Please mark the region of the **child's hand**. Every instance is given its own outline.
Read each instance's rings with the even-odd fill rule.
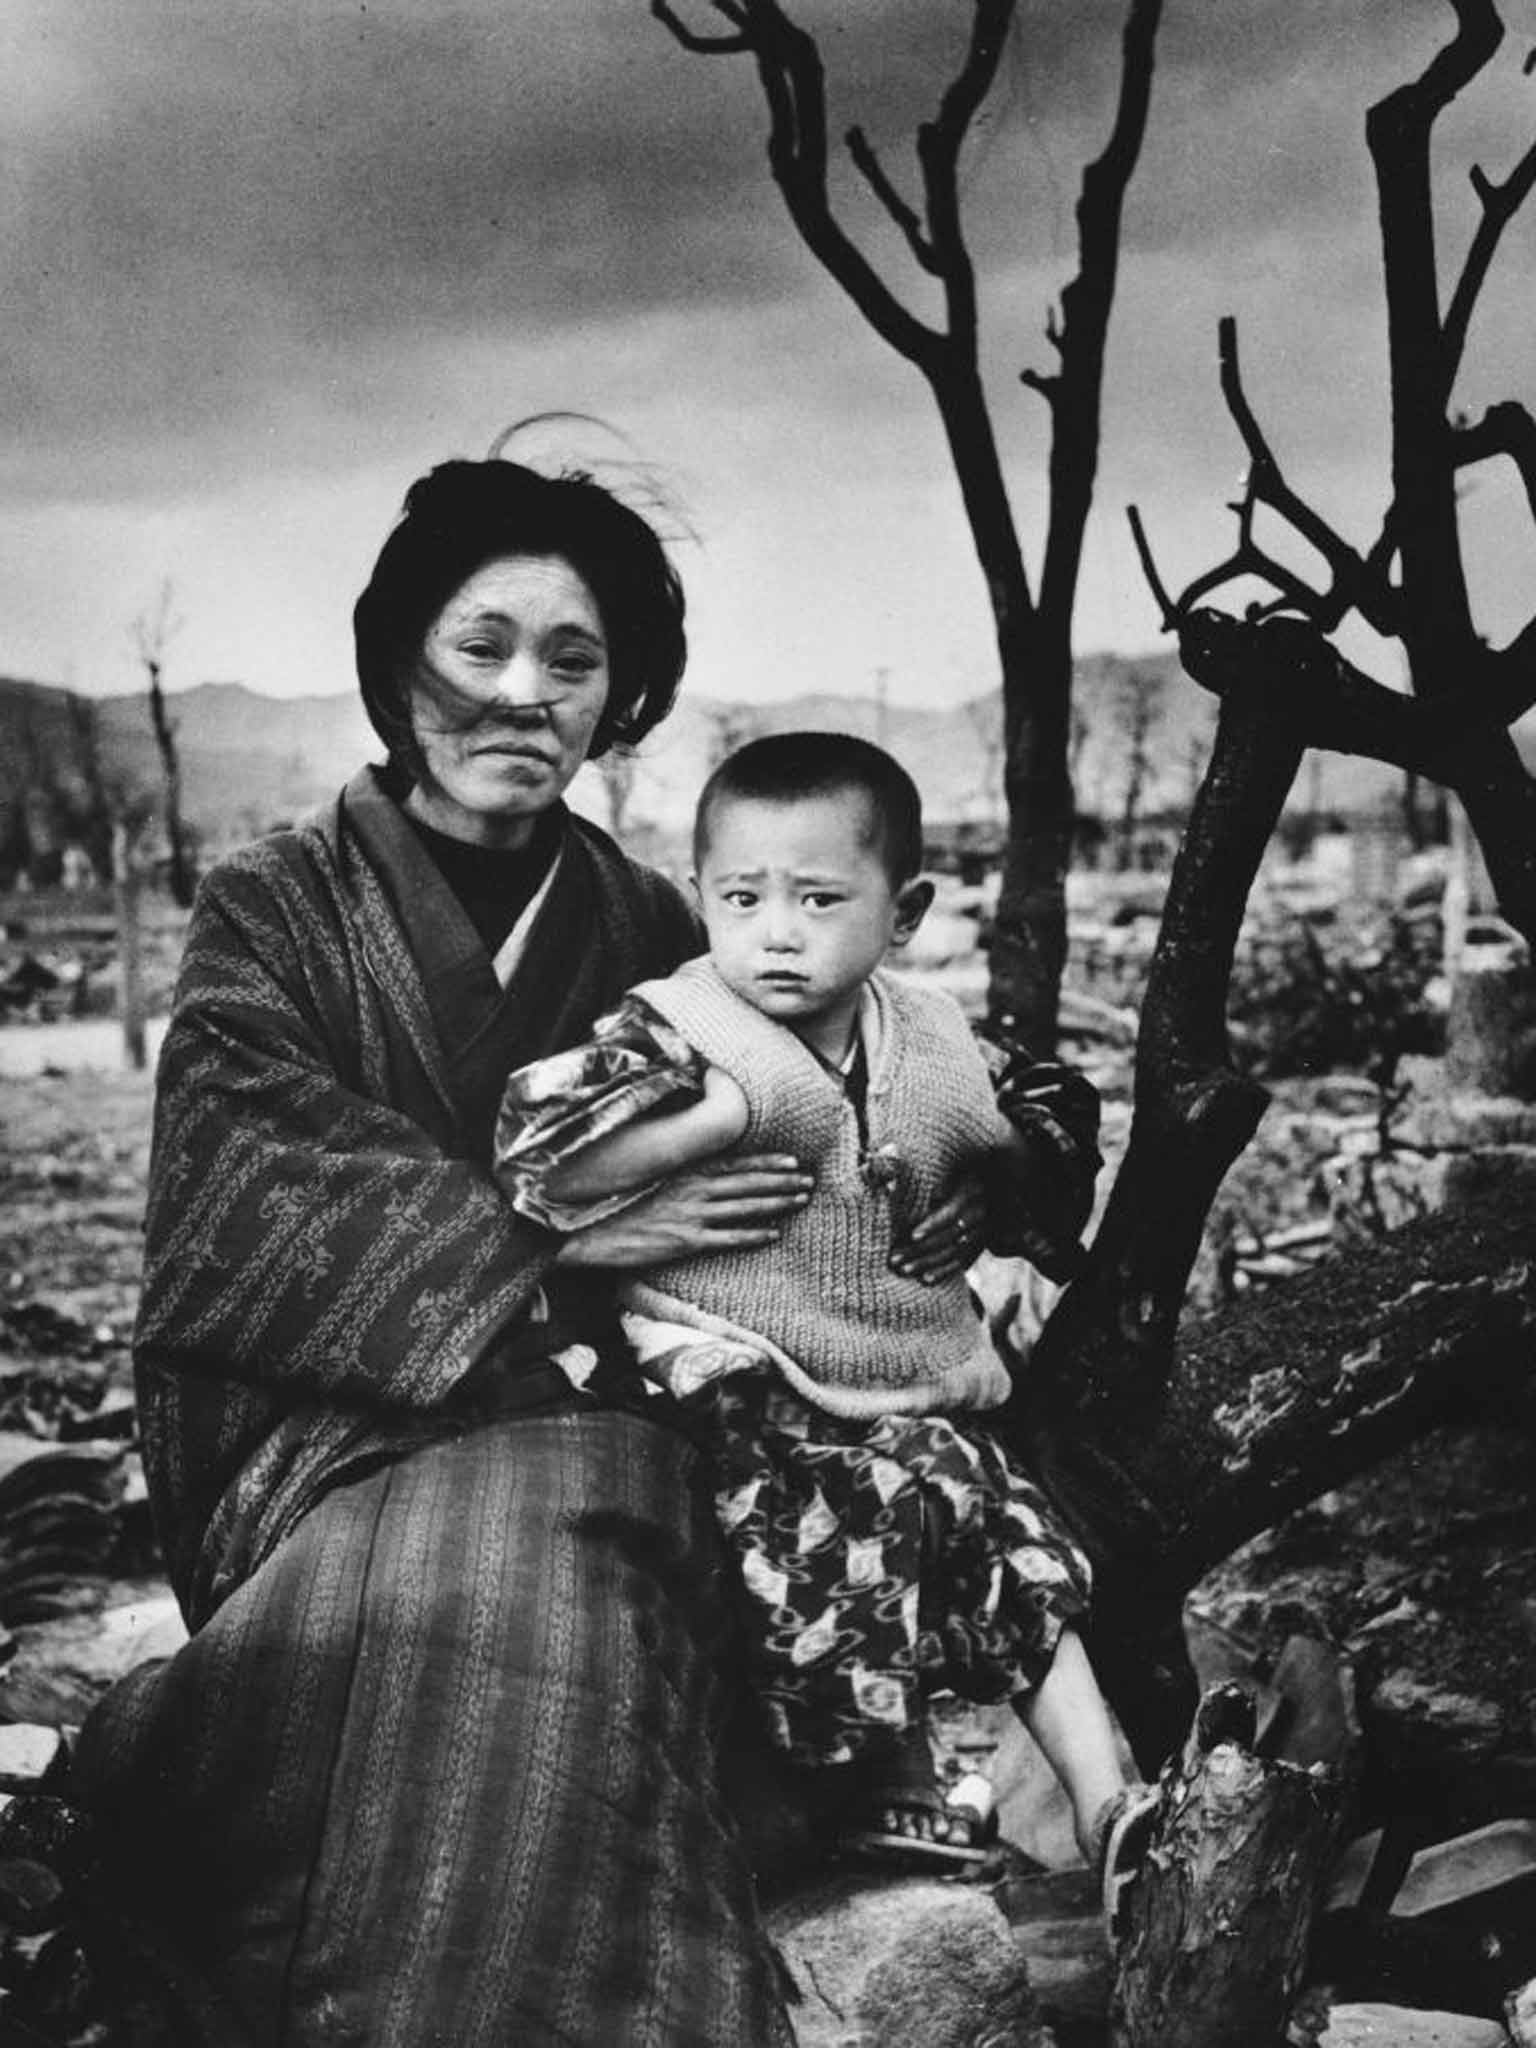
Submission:
[[[890,1269],[904,1277],[913,1277],[930,1287],[964,1274],[984,1248],[987,1210],[986,1190],[980,1177],[967,1177],[950,1197],[933,1209],[891,1253]]]

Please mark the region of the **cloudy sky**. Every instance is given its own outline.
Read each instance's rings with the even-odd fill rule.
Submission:
[[[762,113],[749,63],[685,55],[636,0],[4,0],[0,113],[0,672],[109,691],[134,683],[130,627],[170,576],[182,627],[170,650],[172,683],[233,679],[278,694],[348,687],[350,606],[408,480],[445,454],[479,454],[510,420],[557,407],[599,415],[664,482],[679,513],[699,690],[746,698],[828,688],[944,702],[994,679],[986,609],[926,386],[870,333],[798,242],[765,172]],[[1295,480],[1362,539],[1380,516],[1384,478],[1383,332],[1364,106],[1422,64],[1452,23],[1441,0],[1168,0],[1147,145],[1132,193],[1110,358],[1101,487],[1079,606],[1079,647],[1147,648],[1158,627],[1128,544],[1123,506],[1139,500],[1174,579],[1225,552],[1241,454],[1214,385],[1216,317],[1238,315],[1250,391]],[[1122,0],[1021,0],[1018,33],[964,171],[996,399],[1020,521],[1038,560],[1043,409],[1016,371],[1049,363],[1042,320],[1070,265],[1076,174],[1108,122]],[[839,124],[860,119],[905,177],[910,135],[955,60],[970,10],[959,0],[798,0],[791,10],[824,32]],[[1536,79],[1521,75],[1536,29],[1536,0],[1509,0],[1506,50],[1444,130],[1443,246],[1448,270],[1470,226],[1469,162],[1501,175],[1536,129]],[[1467,362],[1462,398],[1535,397],[1536,208],[1510,232]],[[1536,582],[1536,549],[1496,469],[1468,490],[1486,623],[1501,635]],[[919,311],[924,290],[850,181],[847,217]]]

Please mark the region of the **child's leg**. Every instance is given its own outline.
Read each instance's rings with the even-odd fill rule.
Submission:
[[[1094,1862],[1097,1845],[1096,1826],[1107,1806],[1128,1784],[1111,1720],[1081,1638],[1071,1627],[1062,1630],[1049,1671],[1038,1687],[1015,1701],[1016,1711],[1051,1766],[1071,1802],[1077,1841],[1086,1861]]]

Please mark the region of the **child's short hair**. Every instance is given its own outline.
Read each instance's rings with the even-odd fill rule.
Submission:
[[[720,805],[733,798],[783,803],[847,792],[861,794],[867,801],[870,824],[869,843],[875,847],[896,890],[917,875],[922,863],[923,841],[920,797],[913,779],[894,758],[878,746],[852,735],[817,731],[793,731],[752,740],[716,767],[701,791],[695,815],[693,853],[695,869],[701,867],[708,847],[711,818]]]

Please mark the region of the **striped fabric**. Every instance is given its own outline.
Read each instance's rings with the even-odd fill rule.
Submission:
[[[544,1361],[561,1321],[613,1317],[606,1288],[559,1289],[549,1234],[520,1225],[488,1175],[494,1110],[509,1068],[579,1039],[636,977],[670,970],[697,942],[683,899],[588,826],[566,819],[560,861],[517,973],[503,990],[480,940],[379,777],[365,771],[324,818],[251,847],[209,875],[195,912],[160,1073],[136,1361],[146,1473],[169,1572],[195,1634],[173,1660],[125,1680],[86,1722],[73,1787],[108,1844],[107,1946],[128,1913],[183,2005],[234,2020],[134,2035],[212,2048],[780,2048],[783,2009],[746,1862],[716,1789],[723,1558],[687,1441],[651,1419],[581,1401]]]
[[[79,1757],[79,1784],[109,1835],[126,1895],[174,1936],[231,2003],[255,2048],[544,2048],[788,2048],[773,1956],[759,1925],[748,1869],[721,1800],[714,1760],[728,1617],[694,1451],[642,1417],[594,1411],[510,1418],[423,1450],[332,1492],[179,1655],[120,1686],[86,1726]]]

